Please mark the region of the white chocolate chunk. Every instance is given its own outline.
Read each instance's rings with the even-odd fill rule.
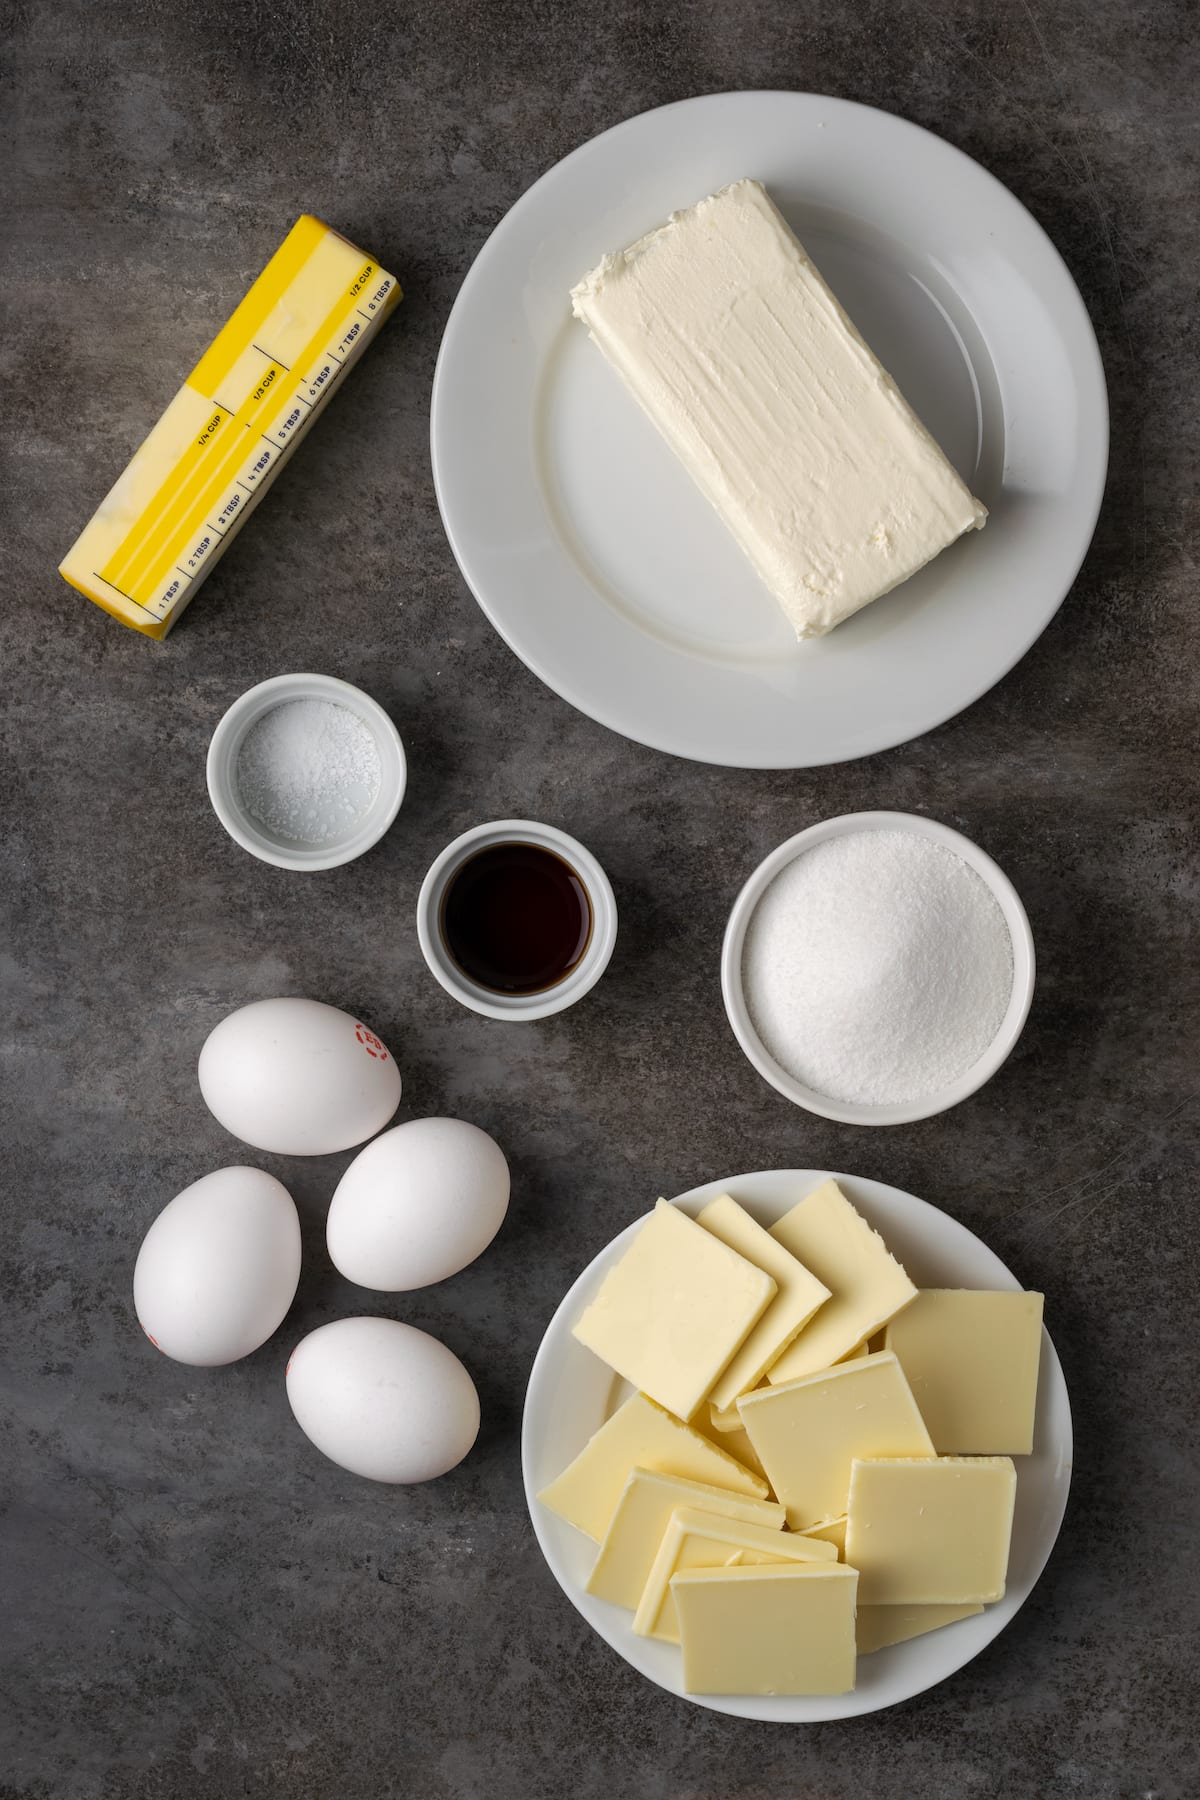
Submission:
[[[631,1473],[616,1509],[587,1584],[588,1593],[633,1610],[638,1604],[673,1511],[684,1505],[781,1532],[784,1520],[784,1507],[772,1502],[757,1500],[725,1490],[635,1468]]]
[[[765,1372],[830,1297],[829,1289],[728,1195],[720,1195],[707,1204],[698,1215],[697,1223],[774,1279],[778,1291],[712,1389],[709,1404],[719,1411],[732,1407],[740,1395],[754,1388]],[[725,1429],[725,1420],[717,1422],[717,1429]]]
[[[634,1620],[634,1632],[672,1643],[679,1643],[678,1620],[669,1584],[672,1576],[681,1570],[696,1567],[747,1566],[765,1563],[837,1561],[837,1549],[832,1543],[739,1520],[718,1517],[694,1507],[681,1507],[674,1509],[645,1584]]]
[[[854,1568],[828,1563],[692,1569],[678,1573],[670,1581],[680,1623],[685,1690],[690,1693],[761,1694],[838,1694],[854,1689],[856,1668],[855,1599],[858,1577]]]
[[[861,1341],[871,1335],[914,1299],[918,1291],[879,1235],[862,1219],[835,1181],[830,1178],[788,1211],[771,1229],[771,1235],[815,1273],[831,1291],[831,1297],[771,1367],[767,1378],[772,1384],[790,1381],[847,1358]]]
[[[604,1537],[633,1467],[641,1467],[724,1488],[751,1498],[766,1498],[768,1483],[725,1450],[670,1414],[641,1393],[632,1395],[596,1432],[572,1462],[537,1497],[556,1514],[599,1543]]]
[[[892,1352],[850,1361],[783,1386],[772,1386],[745,1396],[738,1402],[742,1417],[774,1492],[787,1508],[788,1525],[796,1531],[846,1513],[852,1462],[857,1457],[933,1458],[933,1446],[900,1365]]]
[[[847,1512],[846,1558],[859,1572],[863,1605],[935,1604],[940,1605],[984,1604],[1003,1598],[1016,1491],[1015,1469],[1008,1458],[944,1458],[928,1461],[860,1459],[853,1463]]]
[[[964,1618],[982,1613],[983,1605],[976,1603],[957,1605],[862,1606],[858,1608],[856,1624],[857,1649],[860,1656],[921,1636]]]
[[[886,1328],[885,1341],[900,1359],[939,1454],[1029,1454],[1032,1449],[1042,1331],[1043,1295],[1028,1292],[925,1289]]]
[[[776,1293],[775,1280],[734,1252],[677,1208],[661,1199],[573,1328],[573,1335],[633,1384],[685,1421],[696,1411]]]

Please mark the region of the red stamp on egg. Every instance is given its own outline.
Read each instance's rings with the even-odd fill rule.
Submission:
[[[355,1023],[355,1034],[358,1041],[366,1050],[369,1055],[379,1060],[388,1060],[388,1052],[376,1035],[363,1026],[359,1021]]]

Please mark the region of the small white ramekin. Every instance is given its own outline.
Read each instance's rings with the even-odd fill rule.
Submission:
[[[269,679],[248,690],[227,710],[214,731],[207,758],[207,784],[212,805],[228,834],[253,856],[281,868],[303,871],[328,870],[355,859],[373,846],[392,825],[403,799],[407,780],[406,756],[398,731],[385,710],[366,693],[340,679],[322,674],[288,674]],[[380,760],[380,786],[371,807],[342,836],[316,844],[285,839],[257,821],[243,805],[237,784],[238,753],[249,729],[270,710],[283,703],[305,699],[330,701],[354,712],[373,734]]]
[[[756,869],[739,894],[726,927],[721,960],[722,993],[729,1022],[745,1054],[763,1078],[787,1098],[812,1113],[842,1123],[869,1126],[890,1126],[914,1122],[948,1110],[980,1089],[1002,1066],[1017,1042],[1031,1007],[1035,981],[1035,953],[1027,914],[1011,882],[995,862],[967,838],[951,828],[921,816],[886,810],[840,816],[814,825],[783,843]],[[954,1084],[917,1100],[889,1106],[842,1102],[825,1095],[792,1077],[767,1051],[752,1024],[743,988],[742,969],[745,936],[754,910],[773,879],[799,855],[832,838],[871,831],[903,831],[920,835],[955,853],[983,879],[999,905],[1009,930],[1013,955],[1013,984],[1007,1011],[989,1048]]]
[[[417,902],[418,937],[427,965],[442,987],[463,1005],[489,1018],[507,1021],[532,1021],[552,1015],[571,1007],[596,985],[611,959],[617,936],[617,908],[611,885],[601,865],[583,845],[556,827],[524,820],[504,820],[480,825],[462,834],[439,855],[425,877]],[[590,896],[593,930],[578,966],[553,987],[527,995],[505,994],[477,984],[454,962],[441,933],[441,913],[447,889],[464,862],[483,849],[499,843],[529,843],[556,853],[575,870]]]

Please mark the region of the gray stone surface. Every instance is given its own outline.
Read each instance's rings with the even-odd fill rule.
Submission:
[[[1181,1800],[1198,1792],[1196,1360],[1196,616],[1195,13],[1185,0],[947,4],[547,5],[72,1],[5,8],[3,711],[4,1242],[0,1794],[34,1798],[414,1796],[414,1800],[841,1800],[912,1795]],[[597,130],[656,103],[741,85],[821,89],[903,112],[974,154],[1026,202],[1063,251],[1096,320],[1112,389],[1114,462],[1100,533],[1067,605],[1022,665],[965,715],[916,743],[849,768],[766,776],[687,765],[614,738],[544,690],[498,640],[468,595],[441,533],[426,452],[430,380],[446,311],[485,234],[541,170]],[[522,1503],[517,1437],[525,1378],[548,1315],[581,1265],[655,1195],[741,1168],[844,1166],[947,1205],[1045,1295],[1075,1404],[1079,1458],[1066,1530],[1044,1581],[1008,1633],[946,1685],[882,1716],[802,1731],[725,1721],[651,1689],[588,1632],[543,1568]],[[296,1308],[279,1336],[245,1364],[203,1373],[157,1358],[134,1322],[129,1278],[140,1237],[162,1203],[202,1172],[242,1157],[199,1101],[194,1059],[212,1024],[248,999],[298,991],[353,1008],[395,1045],[408,1082],[402,1116],[458,1112],[494,1131],[514,1164],[511,1220],[490,1254],[447,1286],[392,1302],[349,1288],[326,1264],[321,1218],[344,1159],[260,1162],[287,1180],[303,1213],[308,1259]],[[764,1086],[734,1048],[715,976],[724,915],[746,872],[778,840],[815,818],[865,805],[917,809],[956,824],[998,856],[1028,903],[1042,963],[1037,1004],[1017,1056],[985,1093],[945,1118],[875,1136],[806,1118]],[[165,647],[127,633],[63,587],[54,568],[77,530],[298,210],[327,217],[402,273],[406,303]],[[471,821],[517,812],[562,822],[609,866],[624,924],[612,972],[589,1002],[557,1021],[512,1029],[460,1012],[425,973],[411,924],[418,881],[438,848]],[[311,880],[256,864],[222,834],[204,795],[204,748],[220,712],[253,681],[307,666],[348,676],[391,708],[411,752],[411,795],[391,836],[360,864]],[[343,1476],[298,1435],[281,1391],[288,1348],[311,1325],[362,1308],[406,1318],[445,1337],[478,1377],[486,1422],[470,1461],[435,1486],[395,1492]]]

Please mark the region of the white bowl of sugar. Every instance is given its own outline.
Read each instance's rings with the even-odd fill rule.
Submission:
[[[847,815],[814,825],[781,845],[750,877],[733,907],[722,947],[722,989],[727,1015],[742,1049],[763,1078],[798,1106],[837,1122],[874,1126],[899,1125],[932,1116],[963,1101],[991,1079],[1012,1051],[1027,1019],[1035,984],[1035,955],[1028,918],[1014,887],[993,860],[960,833],[919,815],[881,811]]]
[[[246,692],[225,713],[212,736],[207,759],[208,790],[216,814],[231,837],[258,859],[289,870],[312,871],[332,869],[356,858],[374,845],[392,825],[406,791],[407,763],[399,733],[385,710],[365,692],[335,677],[318,674],[289,674],[267,680]]]

